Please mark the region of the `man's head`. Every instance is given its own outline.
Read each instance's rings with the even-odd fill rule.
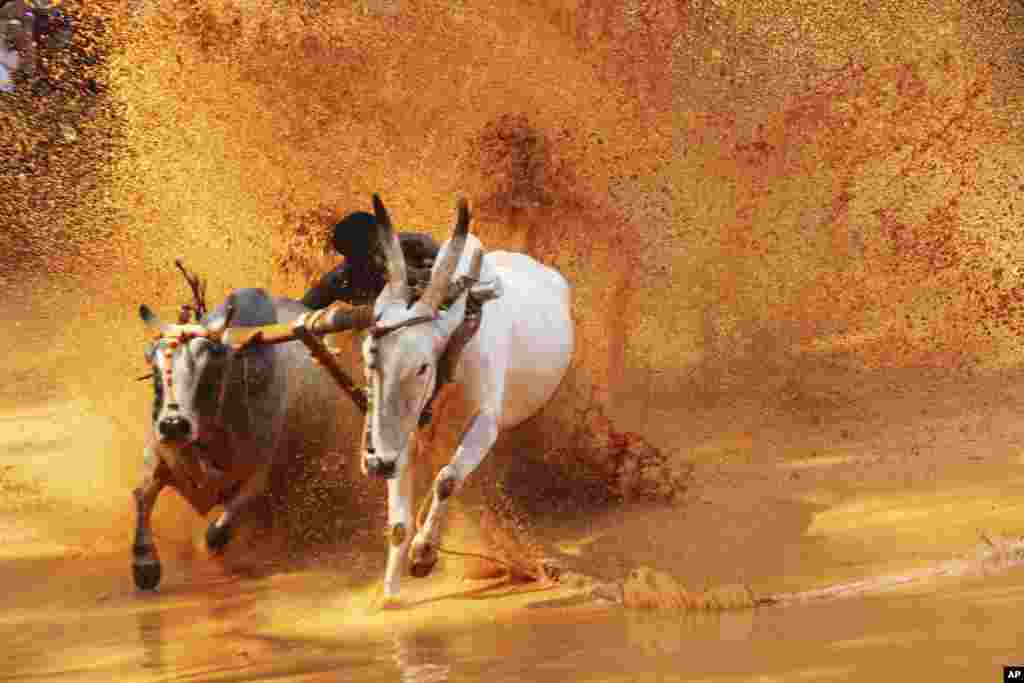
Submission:
[[[332,242],[335,250],[350,262],[368,263],[373,253],[377,251],[376,246],[376,237],[377,223],[374,215],[360,211],[349,214],[335,225],[332,232]]]

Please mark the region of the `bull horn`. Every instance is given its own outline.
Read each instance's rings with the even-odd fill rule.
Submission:
[[[483,250],[479,248],[476,248],[473,253],[471,258],[468,276],[471,285],[479,280],[482,269]]]
[[[162,334],[164,334],[169,326],[159,320],[159,319],[147,305],[143,304],[139,308],[139,315],[142,321],[148,326],[156,329]]]
[[[476,281],[480,279],[480,272],[483,268],[483,250],[478,247],[473,250],[473,255],[469,260],[469,279],[472,281]]]
[[[225,308],[225,312],[222,320],[214,323],[207,328],[210,337],[216,341],[220,341],[224,333],[230,325],[235,315],[236,309],[232,304],[228,304]]]
[[[470,214],[467,200],[461,196],[457,202],[457,221],[443,259],[437,266],[426,290],[420,299],[435,315],[443,302],[448,290],[451,279],[463,253],[469,232]]]
[[[394,232],[390,218],[378,194],[374,194],[372,198],[376,221],[378,225],[378,238],[380,247],[386,257],[388,273],[388,285],[391,297],[407,302],[410,292],[407,281],[406,266],[404,256],[397,236]]]

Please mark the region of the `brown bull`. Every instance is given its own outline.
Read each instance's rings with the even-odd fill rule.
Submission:
[[[139,308],[142,320],[156,332],[156,340],[147,346],[146,357],[152,366],[154,387],[152,434],[147,446],[142,482],[134,491],[137,507],[137,523],[133,551],[133,572],[136,585],[145,591],[157,587],[161,577],[161,568],[149,520],[157,497],[165,485],[175,488],[201,516],[220,504],[224,512],[207,528],[206,543],[211,552],[221,551],[230,540],[240,514],[267,488],[269,471],[280,452],[279,445],[288,423],[289,407],[323,402],[323,376],[302,344],[243,344],[246,326],[280,327],[310,310],[295,300],[270,297],[263,289],[242,289],[232,292],[221,306],[207,315],[202,304],[192,309],[197,320],[189,324],[187,309],[177,324],[161,323],[146,305]]]

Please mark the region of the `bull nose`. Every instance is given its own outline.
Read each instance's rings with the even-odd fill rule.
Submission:
[[[396,465],[395,461],[385,461],[377,456],[370,455],[365,458],[366,471],[371,476],[387,479],[392,479],[395,475]]]
[[[188,420],[180,416],[172,416],[162,419],[159,423],[158,428],[161,436],[166,439],[171,440],[177,440],[184,439],[188,434],[190,430],[190,425]]]

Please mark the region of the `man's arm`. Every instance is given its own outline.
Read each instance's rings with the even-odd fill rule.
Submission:
[[[321,276],[315,285],[307,291],[301,300],[304,305],[314,310],[324,309],[339,298],[339,294],[344,292],[348,279],[345,264],[341,264],[333,270]]]

